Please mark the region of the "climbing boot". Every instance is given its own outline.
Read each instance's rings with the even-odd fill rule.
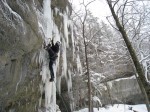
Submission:
[[[50,78],[50,80],[48,81],[53,82],[54,80],[54,78]]]

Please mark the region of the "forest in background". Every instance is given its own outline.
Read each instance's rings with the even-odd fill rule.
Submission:
[[[106,0],[106,2],[109,7],[111,14],[106,17],[107,23],[104,21],[99,22],[99,18],[93,16],[91,11],[89,10],[89,6],[97,0],[90,1],[82,0],[80,3],[80,8],[73,6],[72,19],[74,24],[75,32],[75,39],[77,39],[76,48],[78,49],[78,53],[80,57],[80,61],[76,61],[81,63],[82,67],[78,75],[73,78],[75,82],[75,87],[77,87],[74,94],[79,97],[77,102],[79,107],[85,105],[82,100],[88,99],[89,111],[92,112],[91,108],[92,108],[94,98],[101,104],[101,99],[94,97],[101,96],[103,90],[108,90],[108,95],[110,98],[110,104],[113,104],[114,101],[111,97],[109,92],[112,85],[109,85],[108,82],[116,79],[125,78],[129,78],[133,76],[136,79],[144,97],[143,101],[147,104],[147,108],[149,109],[150,93],[150,42],[149,30],[150,24],[150,18],[149,1],[145,1],[139,0],[141,1],[127,0],[117,0],[113,1],[109,0]],[[125,101],[120,101],[123,103],[130,103]]]

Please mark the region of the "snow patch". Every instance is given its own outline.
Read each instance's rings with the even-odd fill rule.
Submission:
[[[98,108],[100,109],[94,108],[94,112],[136,112],[134,111],[139,112],[148,112],[146,108],[146,105],[142,104],[136,105],[126,105],[120,104],[116,104],[113,106],[107,106],[107,108]],[[77,111],[73,111],[76,112],[88,112],[88,109],[87,108]],[[132,109],[132,110],[129,109],[133,108]]]
[[[93,99],[93,101],[98,102],[101,107],[102,105],[100,99],[96,96],[94,96]]]

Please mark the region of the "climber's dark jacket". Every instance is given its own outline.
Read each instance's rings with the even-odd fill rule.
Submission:
[[[44,47],[46,46],[43,47],[48,51],[50,60],[49,62],[49,66],[51,77],[50,81],[54,81],[54,76],[53,65],[55,62],[58,56],[57,53],[58,55],[60,44],[60,42],[56,42],[55,46],[52,40],[52,47],[49,43],[48,46]]]
[[[55,46],[52,40],[52,47],[49,43],[46,49],[48,51],[50,60],[53,61],[55,61],[57,59],[58,55],[56,54],[58,54],[60,45],[59,42],[56,42]]]

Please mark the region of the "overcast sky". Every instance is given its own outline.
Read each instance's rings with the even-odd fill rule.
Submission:
[[[108,6],[105,1],[106,0],[97,0],[93,2],[89,5],[88,9],[92,12],[94,16],[99,18],[100,21],[101,19],[105,21],[106,21],[106,16],[109,16],[110,14]],[[70,2],[72,2],[74,6],[75,6],[77,10],[79,10],[80,4],[82,1],[82,0],[70,0]],[[93,1],[91,0],[84,0],[86,2]]]

